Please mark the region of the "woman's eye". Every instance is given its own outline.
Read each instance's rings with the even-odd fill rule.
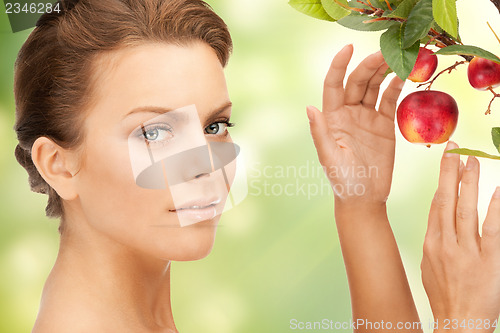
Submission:
[[[149,132],[145,132],[145,136],[147,140],[153,141],[157,139],[159,134],[159,131],[156,129],[152,130],[147,131]]]
[[[222,135],[226,133],[228,127],[232,127],[234,125],[233,124],[226,122],[217,122],[211,124],[205,128],[205,132],[208,134],[215,135]]]
[[[170,130],[166,128],[156,127],[152,127],[154,128],[143,128],[142,134],[145,139],[150,142],[160,142],[165,141],[171,138],[172,134]]]

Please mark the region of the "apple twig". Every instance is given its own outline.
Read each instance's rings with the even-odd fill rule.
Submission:
[[[377,8],[372,5],[370,1],[371,0],[367,0],[367,3],[361,0],[357,0],[357,2],[362,4],[366,6],[371,8],[374,11],[378,10],[377,9]]]
[[[364,21],[362,22],[365,23],[371,23],[381,21],[393,21],[402,22],[406,22],[406,19],[394,17],[378,17],[376,18]]]
[[[449,73],[458,66],[467,62],[468,61],[464,60],[462,61],[458,61],[453,65],[441,71],[434,76],[431,80],[418,85],[417,88],[427,85],[428,86],[424,89],[426,90],[430,90],[431,87],[434,82],[439,76],[447,71]]]
[[[435,29],[431,28],[429,31],[428,35],[432,38],[433,38],[439,41],[446,46],[454,45],[457,44],[453,39],[449,38],[446,34],[437,32]]]
[[[359,12],[360,14],[368,16],[368,19],[362,22],[367,24],[380,21],[391,21],[406,22],[407,20],[403,18],[391,17],[384,16],[386,10],[382,8],[378,8],[372,4],[371,0],[357,0],[357,2],[362,4],[368,8],[358,8],[352,7],[343,3],[338,0],[333,0],[333,1],[347,10]],[[432,28],[428,32],[429,41],[424,45],[426,46],[432,43],[439,48],[444,48],[448,46],[462,44],[461,42],[454,39],[445,32],[439,32]],[[425,90],[430,90],[432,85],[438,77],[446,72],[450,73],[460,65],[469,62],[473,59],[473,56],[461,54],[460,55],[464,60],[455,62],[454,64],[436,74],[432,79],[426,82],[420,84],[416,87],[418,88],[426,86]],[[500,96],[500,94],[496,93],[490,86],[488,90],[492,92],[493,96],[488,106],[488,108],[485,114],[491,114],[491,106],[494,100]],[[500,14],[500,0],[490,0],[498,10]],[[394,11],[388,0],[384,0],[387,6],[387,10]],[[488,25],[492,31],[491,27],[488,22]],[[494,36],[499,39],[497,35]]]
[[[358,12],[364,15],[382,17],[385,12],[385,10],[381,8],[374,7],[370,0],[357,0],[357,2],[362,4],[369,8],[358,8],[352,7],[343,3],[338,0],[333,0],[335,3],[348,10]]]
[[[428,41],[424,46],[425,47],[426,47],[432,43],[433,41],[437,47],[442,48],[446,47],[446,45],[441,42],[440,41],[435,38],[437,37],[430,37]]]
[[[388,0],[385,0],[386,4],[387,5],[389,10],[392,11],[393,11],[393,10]]]
[[[493,94],[493,98],[490,100],[487,111],[486,110],[485,115],[487,115],[491,114],[491,106],[494,100],[498,97],[500,97],[500,94],[496,93],[491,86],[487,89]]]
[[[377,18],[369,19],[362,22],[367,24],[379,21],[390,20],[400,22],[406,22],[405,18],[387,17],[383,16],[387,10],[375,7],[370,0],[358,0],[356,1],[369,8],[362,9],[349,6],[337,0],[332,0],[337,4],[348,10],[355,11],[368,16],[375,17]],[[441,33],[432,28],[427,32],[430,39],[429,43],[434,42],[437,47],[442,48],[453,45],[463,44],[453,39],[445,32]],[[473,58],[472,56],[460,54],[460,56],[465,59],[466,62],[470,62]],[[496,7],[500,11],[500,0],[490,0]],[[384,0],[386,3],[389,11],[394,11],[388,0]],[[433,81],[430,82],[429,88],[432,83]],[[455,64],[453,68],[455,68],[457,64]]]
[[[344,4],[338,0],[334,0],[335,3],[348,10],[356,11],[361,13],[364,14],[368,14],[369,11],[363,9],[352,7],[349,6]]]

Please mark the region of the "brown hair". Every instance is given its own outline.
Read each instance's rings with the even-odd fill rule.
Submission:
[[[74,148],[81,144],[83,139],[82,127],[83,111],[89,104],[92,94],[92,63],[99,54],[124,47],[150,42],[164,42],[182,45],[197,41],[206,42],[215,52],[222,65],[226,65],[232,49],[232,41],[226,25],[203,0],[65,0],[58,2],[62,12],[45,13],[40,19],[20,51],[15,66],[15,80],[14,87],[16,107],[16,122],[14,126],[19,142],[15,150],[15,155],[19,163],[27,170],[32,191],[49,195],[45,214],[50,217],[63,217],[62,199],[45,181],[38,172],[32,160],[31,149],[36,139],[43,136],[48,137],[61,146],[68,149]]]

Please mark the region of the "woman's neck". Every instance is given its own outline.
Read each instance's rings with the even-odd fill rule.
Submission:
[[[61,236],[59,253],[53,269],[47,281],[43,297],[50,299],[54,297],[66,298],[68,302],[83,302],[96,311],[98,318],[101,313],[102,319],[113,325],[112,320],[116,323],[124,323],[132,331],[132,327],[144,331],[167,332],[176,332],[171,309],[170,296],[170,261],[151,257],[127,247],[113,240],[84,223],[71,223],[71,227],[66,228]],[[91,316],[96,317],[95,313]]]

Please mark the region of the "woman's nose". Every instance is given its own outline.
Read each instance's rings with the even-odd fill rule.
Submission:
[[[166,175],[170,186],[184,182],[186,182],[204,177],[208,177],[214,170],[211,156],[208,145],[204,145],[187,150],[170,157],[165,160]]]

